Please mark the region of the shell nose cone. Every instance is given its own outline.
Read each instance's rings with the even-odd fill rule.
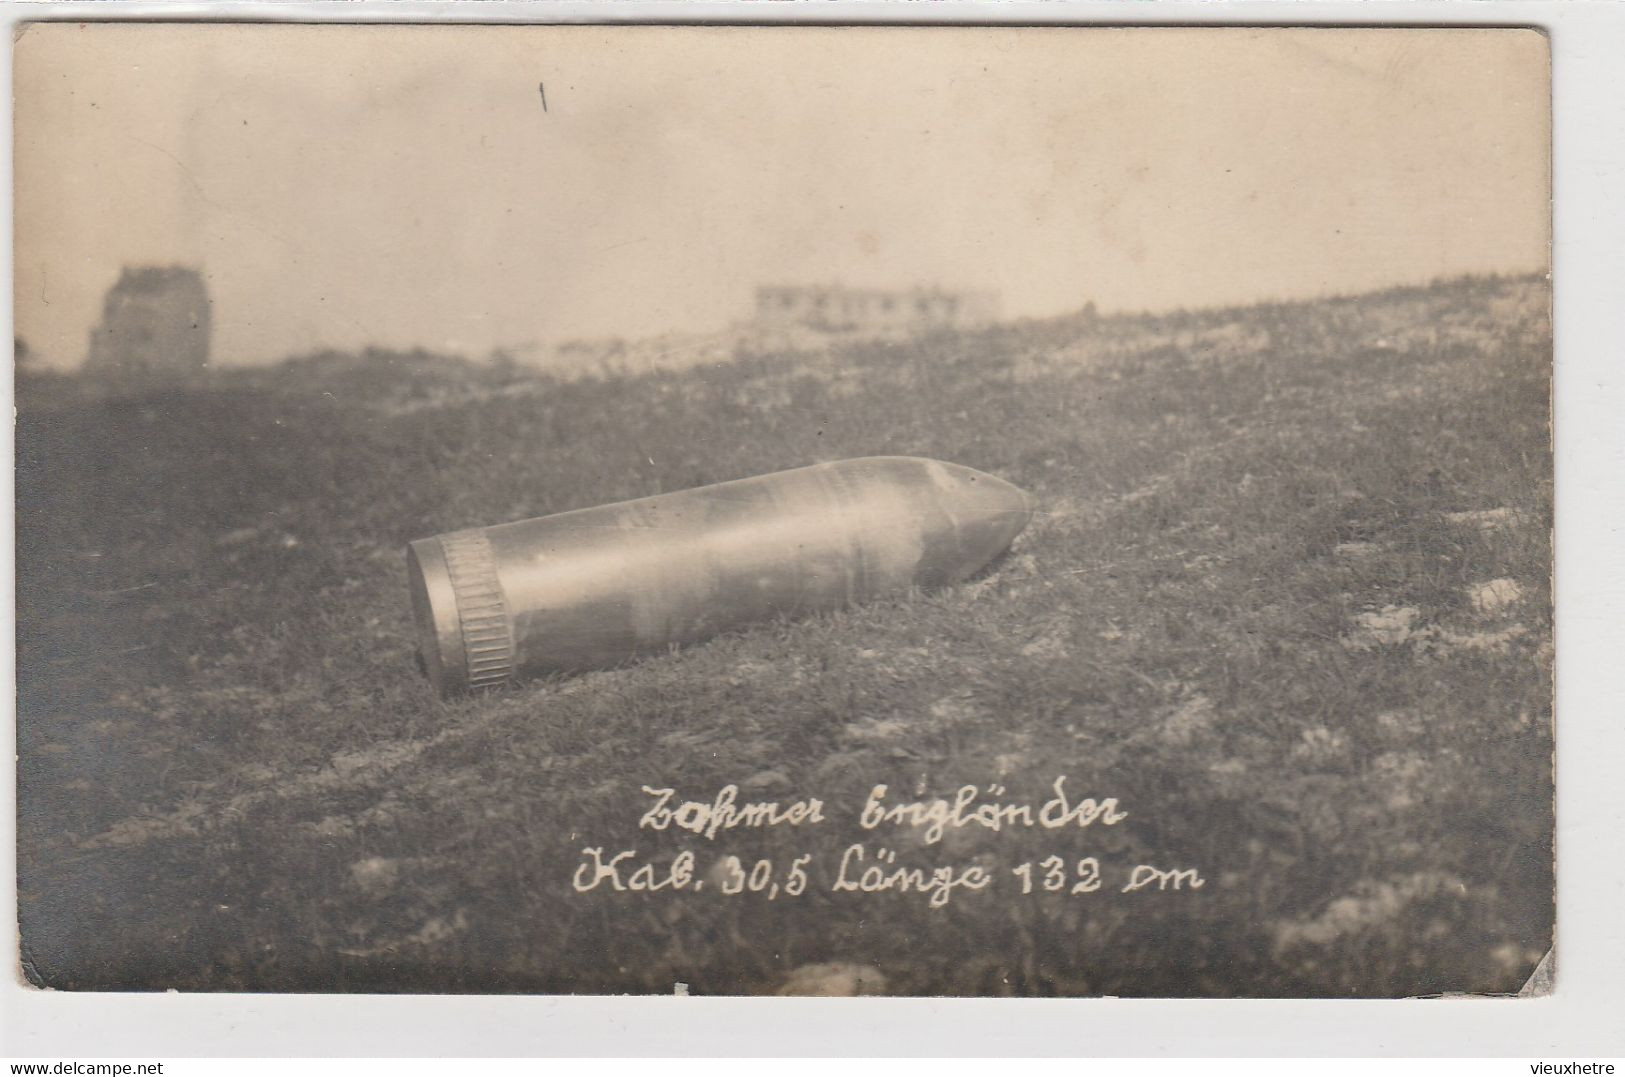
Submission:
[[[963,466],[936,461],[923,461],[936,509],[944,515],[940,530],[930,531],[918,578],[928,586],[970,578],[1006,550],[1029,523],[1037,503],[1029,493],[1001,478]]]
[[[978,517],[997,522],[1007,533],[1007,543],[1027,526],[1039,505],[1038,499],[1024,489],[996,476],[960,465],[935,462],[945,475],[957,508],[967,516]]]

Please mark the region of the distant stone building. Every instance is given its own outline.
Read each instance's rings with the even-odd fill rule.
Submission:
[[[720,330],[707,332],[673,332],[638,339],[614,338],[566,340],[551,344],[537,361],[554,371],[571,375],[684,369],[725,363],[740,357],[820,352],[853,341],[897,340],[938,329],[971,329],[989,325],[999,318],[996,294],[925,288],[888,290],[847,288],[839,286],[767,286],[756,289],[754,315]]]
[[[823,332],[860,333],[916,332],[938,328],[966,329],[985,325],[997,319],[998,311],[997,297],[993,293],[948,291],[934,288],[895,290],[846,288],[838,286],[771,286],[756,289],[755,323],[761,327],[804,327]]]
[[[201,373],[208,365],[210,341],[210,299],[201,274],[195,269],[178,266],[126,267],[105,297],[101,322],[92,330],[86,371],[130,379],[181,377]]]

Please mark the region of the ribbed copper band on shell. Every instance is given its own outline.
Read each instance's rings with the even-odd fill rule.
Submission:
[[[497,575],[495,559],[488,539],[482,530],[467,530],[446,535],[440,538],[456,603],[470,688],[490,687],[511,680],[514,674],[514,641],[505,597]]]

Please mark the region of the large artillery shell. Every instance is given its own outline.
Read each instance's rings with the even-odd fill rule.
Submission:
[[[430,676],[443,697],[544,672],[599,669],[676,644],[692,643],[766,618],[832,609],[913,586],[932,587],[964,580],[1004,550],[1030,519],[1035,501],[1025,492],[999,478],[958,465],[910,457],[876,457],[842,461],[502,525],[461,531],[412,542],[408,549],[409,573],[421,648]]]

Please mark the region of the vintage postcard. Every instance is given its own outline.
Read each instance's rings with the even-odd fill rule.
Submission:
[[[37,986],[73,990],[1391,998],[1549,991],[1554,961],[1549,51],[1544,35],[1524,29],[530,27],[32,23],[14,41],[18,872],[22,973]]]

